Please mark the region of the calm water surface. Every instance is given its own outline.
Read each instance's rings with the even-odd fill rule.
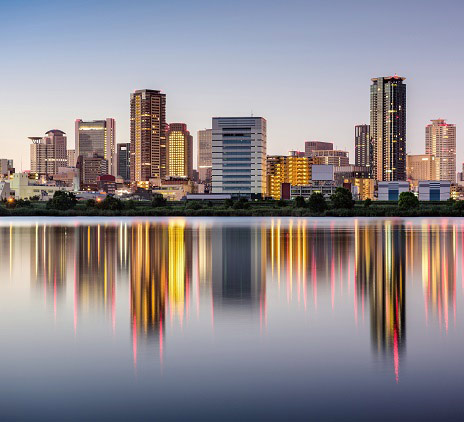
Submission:
[[[464,219],[330,219],[252,218],[81,219],[1,218],[0,223],[0,419],[106,420],[165,419],[198,420],[289,420],[389,420],[464,419],[464,271]]]

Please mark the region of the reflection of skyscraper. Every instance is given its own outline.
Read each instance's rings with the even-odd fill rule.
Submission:
[[[31,280],[35,287],[42,291],[47,302],[52,303],[56,308],[57,298],[64,292],[66,285],[67,257],[67,240],[70,236],[66,227],[39,225],[35,226],[35,232],[31,239]]]
[[[449,326],[450,310],[455,319],[456,305],[456,251],[454,247],[455,237],[454,229],[436,224],[424,224],[423,229],[420,233],[421,241],[421,245],[422,268],[422,285],[424,294],[426,299],[425,303],[426,309],[426,318],[437,318],[440,325],[447,331]]]
[[[356,231],[356,251],[357,263],[356,284],[368,285],[370,302],[371,334],[374,348],[379,352],[393,357],[395,375],[398,380],[399,373],[399,362],[400,354],[405,346],[405,320],[406,316],[405,312],[406,294],[405,290],[406,244],[405,230],[403,226],[394,226],[388,221],[382,227],[370,226]],[[371,233],[363,233],[364,229]]]
[[[225,227],[220,230],[213,230],[212,235],[212,271],[214,306],[246,307],[251,309],[258,306],[264,294],[265,284],[265,257],[264,231],[259,228],[239,227]]]
[[[113,312],[116,289],[115,281],[117,250],[118,241],[117,232],[117,228],[113,226],[93,225],[79,226],[77,229],[77,252],[76,275],[77,291],[79,306],[86,311],[98,309]]]

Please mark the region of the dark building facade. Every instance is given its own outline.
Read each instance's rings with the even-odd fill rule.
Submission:
[[[118,143],[117,146],[117,175],[122,177],[126,183],[130,181],[130,143]]]
[[[406,85],[404,82],[405,78],[395,75],[394,76],[373,78],[370,93],[370,135],[373,146],[373,174],[375,179],[381,181],[389,181],[406,180]]]
[[[131,182],[145,182],[152,178],[164,178],[166,175],[166,95],[156,90],[138,90],[131,94],[130,103],[131,112],[130,119],[130,164]]]
[[[364,124],[360,125],[355,125],[355,166],[371,167],[372,155],[372,145],[370,135],[370,125]]]

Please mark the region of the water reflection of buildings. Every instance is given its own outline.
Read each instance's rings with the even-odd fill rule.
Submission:
[[[113,226],[98,225],[79,226],[75,228],[76,232],[76,241],[75,284],[75,290],[79,307],[82,311],[97,310],[101,309],[110,312],[114,318],[116,287],[115,280],[116,272],[117,250],[117,240],[118,234],[117,227]]]
[[[263,310],[264,305],[266,284],[265,280],[265,231],[259,227],[225,227],[213,230],[211,234],[212,270],[212,290],[215,312],[223,310],[248,310],[259,309]]]
[[[440,326],[444,326],[446,332],[449,327],[449,315],[452,311],[454,322],[456,318],[456,269],[457,229],[455,225],[453,226],[433,224],[423,224],[422,229],[414,238],[418,244],[417,249],[421,256],[421,261],[416,260],[421,263],[422,275],[422,284],[425,301],[425,311],[427,323],[430,317],[438,320]],[[464,245],[462,242],[461,247],[461,254],[464,254]],[[461,231],[461,241],[464,241],[463,233]]]
[[[33,229],[33,234],[30,238],[30,266],[31,284],[37,289],[43,291],[44,299],[46,303],[52,305],[56,317],[57,301],[63,298],[66,285],[67,273],[67,244],[70,234],[69,228],[60,226],[49,226],[36,224]]]

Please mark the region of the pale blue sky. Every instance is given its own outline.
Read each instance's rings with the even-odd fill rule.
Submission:
[[[0,158],[14,158],[17,169],[30,167],[28,136],[37,136],[54,127],[67,132],[69,148],[74,145],[74,119],[117,118],[117,142],[129,141],[129,93],[138,88],[162,89],[167,95],[167,122],[185,121],[196,138],[196,130],[211,126],[211,116],[261,115],[268,120],[268,153],[284,153],[290,149],[302,149],[305,138],[332,141],[340,148],[349,149],[352,162],[354,125],[369,120],[369,86],[371,77],[398,74],[407,78],[408,153],[421,153],[424,149],[424,128],[430,119],[441,117],[457,125],[458,168],[464,159],[462,142],[464,53],[464,1],[293,1],[180,1],[8,1],[0,0]]]

